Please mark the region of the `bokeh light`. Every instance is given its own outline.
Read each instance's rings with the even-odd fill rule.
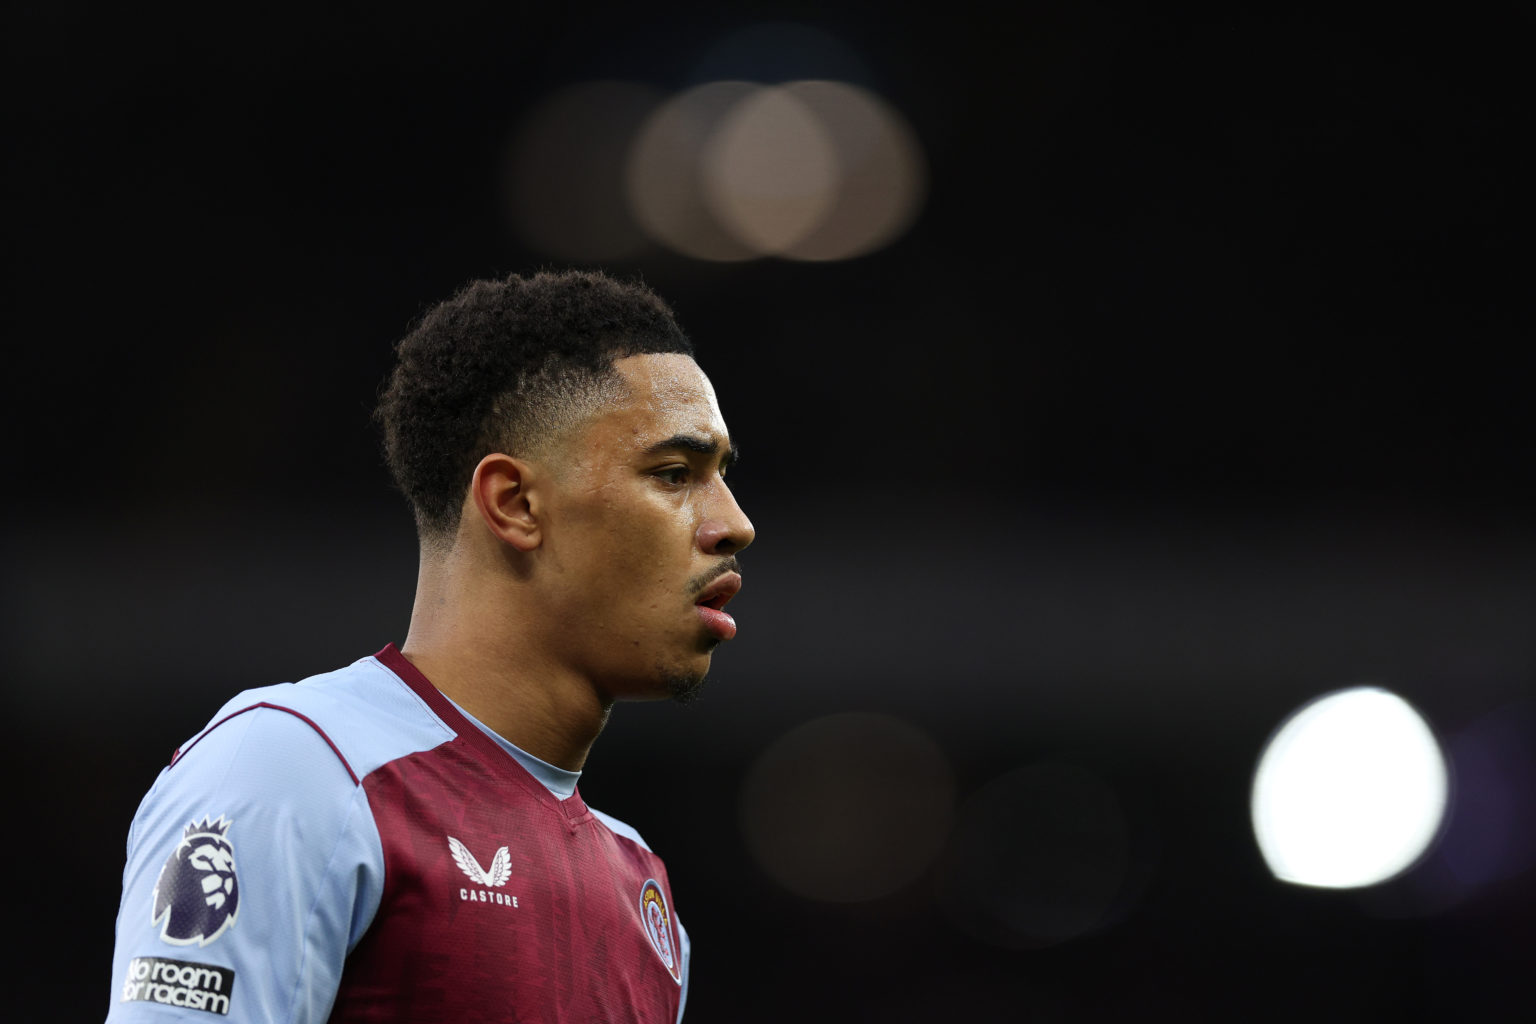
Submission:
[[[957,925],[982,940],[1013,948],[1036,948],[1058,944],[1101,927],[1113,917],[1130,869],[1130,829],[1116,794],[1107,783],[1085,768],[1068,764],[1038,764],[1017,769],[989,783],[963,804],[941,875],[940,898],[945,912]]]
[[[722,261],[746,260],[760,254],[720,226],[705,200],[704,153],[727,116],[739,103],[761,91],[761,86],[741,81],[719,81],[704,84],[672,97],[645,120],[627,156],[625,167],[625,193],[637,223],[652,239],[676,251],[701,260]]]
[[[870,90],[843,82],[807,80],[772,87],[741,81],[713,81],[677,95],[653,112],[639,129],[625,165],[625,188],[635,220],[654,241],[689,256],[703,260],[734,261],[763,256],[819,261],[855,258],[890,244],[912,225],[926,194],[927,164],[915,132],[895,109]]]
[[[647,239],[634,220],[624,193],[623,167],[630,144],[646,117],[664,100],[661,93],[644,85],[620,81],[591,81],[570,87],[545,98],[522,121],[509,144],[503,177],[508,211],[515,230],[530,247],[552,256],[575,261],[608,261],[631,257],[647,246]]]
[[[783,251],[787,257],[803,260],[842,260],[864,255],[891,243],[910,227],[922,206],[927,184],[927,165],[917,135],[899,112],[871,91],[841,82],[807,81],[785,85],[785,92],[800,102],[820,120],[832,142],[838,170],[837,191],[828,204],[828,213],[815,229]]]
[[[837,197],[840,174],[834,140],[817,116],[789,90],[765,87],[737,102],[701,152],[706,205],[720,224],[760,254],[782,253],[814,231],[827,217]]]
[[[1275,877],[1297,884],[1333,888],[1365,887],[1390,879],[1410,867],[1428,848],[1440,826],[1447,807],[1448,773],[1441,749],[1424,718],[1402,698],[1376,686],[1342,690],[1314,700],[1291,715],[1270,739],[1257,766],[1252,789],[1252,822],[1260,850]]]
[[[762,869],[788,890],[811,899],[836,902],[868,901],[892,894],[920,878],[941,850],[951,822],[955,797],[953,771],[941,750],[924,732],[892,716],[869,713],[843,713],[814,720],[789,731],[763,751],[745,778],[740,803],[741,826],[749,849]]]

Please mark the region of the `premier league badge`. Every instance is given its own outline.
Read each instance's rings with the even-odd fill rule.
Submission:
[[[239,901],[239,891],[233,849],[227,835],[232,822],[221,816],[214,821],[206,817],[185,827],[184,837],[163,865],[153,893],[152,924],[162,923],[161,939],[174,945],[209,944],[235,923]]]
[[[678,947],[677,936],[664,893],[655,879],[647,879],[642,888],[639,904],[641,916],[648,938],[664,965],[678,984],[682,982],[681,952]]]

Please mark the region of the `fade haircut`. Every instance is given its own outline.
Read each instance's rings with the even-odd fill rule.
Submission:
[[[522,457],[538,453],[563,430],[581,421],[620,384],[612,362],[631,355],[661,353],[693,354],[693,347],[665,303],[643,284],[618,281],[596,271],[563,271],[472,282],[448,300],[431,309],[396,346],[397,362],[374,415],[383,429],[388,464],[395,481],[412,506],[423,543],[443,542],[457,527],[473,467],[487,454],[499,452]]]

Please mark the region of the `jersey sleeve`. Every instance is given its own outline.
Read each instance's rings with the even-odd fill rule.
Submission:
[[[346,956],[372,921],[383,888],[383,851],[363,787],[322,730],[306,717],[281,707],[260,704],[226,710],[222,719],[194,740],[160,776],[142,802],[130,830],[112,969],[111,1024],[142,1021],[323,1022],[330,1013]]]
[[[681,1024],[686,1006],[689,984],[691,957],[691,940],[679,919],[677,926],[682,964],[681,992],[678,1007],[677,1024]]]

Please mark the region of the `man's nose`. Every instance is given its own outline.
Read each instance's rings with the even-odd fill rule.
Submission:
[[[720,555],[734,555],[749,546],[755,538],[755,528],[727,490],[725,500],[721,506],[712,510],[713,514],[705,518],[698,528],[697,541],[701,550],[707,554]]]

